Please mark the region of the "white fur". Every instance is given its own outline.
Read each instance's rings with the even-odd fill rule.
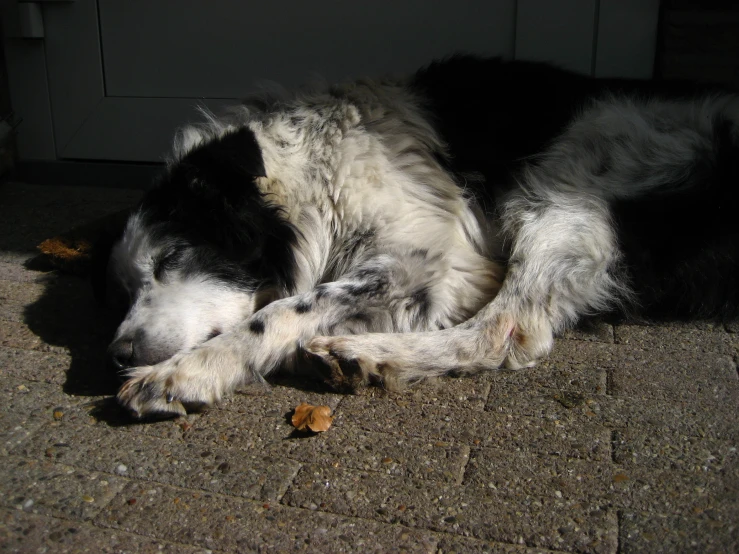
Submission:
[[[630,198],[675,177],[710,138],[712,116],[731,106],[728,98],[714,97],[698,103],[652,103],[635,99],[609,98],[593,103],[540,158],[522,171],[519,186],[504,199],[500,213],[483,214],[436,159],[446,149],[412,95],[402,85],[361,82],[280,102],[261,112],[247,105],[178,134],[172,165],[197,146],[246,125],[253,131],[260,146],[267,176],[256,180],[261,190],[297,230],[295,289],[276,293],[281,298],[260,309],[255,295],[202,275],[193,280],[176,275],[164,286],[151,280],[151,257],[167,244],[152,244],[152,232],[134,217],[114,255],[115,271],[132,290],[133,308],[118,333],[119,338],[142,328],[178,345],[177,354],[156,364],[132,369],[118,399],[139,416],[157,412],[183,413],[187,405],[213,403],[244,381],[258,379],[294,359],[301,346],[324,361],[334,384],[357,384],[376,374],[390,384],[461,369],[528,366],[550,351],[554,334],[574,324],[584,314],[598,312],[629,299],[630,291],[615,271],[622,262],[607,202],[617,198]],[[506,279],[500,288],[504,270],[489,254],[504,251],[508,254]],[[607,172],[597,172],[605,156],[611,156]],[[213,327],[223,334],[204,342]],[[631,180],[637,171],[651,176],[647,179]],[[595,140],[597,149],[584,145]]]

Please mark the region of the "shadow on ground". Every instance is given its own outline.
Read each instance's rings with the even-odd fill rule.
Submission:
[[[30,330],[46,344],[67,349],[71,357],[71,362],[63,389],[65,393],[80,396],[114,395],[121,382],[114,369],[106,361],[105,351],[120,320],[95,300],[89,279],[71,275],[59,275],[47,281],[45,291],[39,299],[24,309],[24,320]]]

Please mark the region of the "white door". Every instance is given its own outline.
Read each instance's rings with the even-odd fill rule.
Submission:
[[[462,52],[551,61],[583,73],[614,76],[647,77],[651,76],[659,0],[353,0],[291,0],[252,2],[245,0],[106,0],[40,1],[18,13],[16,0],[3,0],[6,49],[13,107],[23,122],[19,129],[19,151],[23,160],[98,160],[136,162],[162,161],[177,126],[197,118],[196,106],[203,105],[215,110],[269,82],[291,87],[318,78],[334,81],[352,77],[407,73],[437,57]],[[41,30],[28,39],[27,18],[39,13]]]

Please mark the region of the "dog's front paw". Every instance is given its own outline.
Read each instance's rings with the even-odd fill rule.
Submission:
[[[205,368],[202,358],[203,353],[196,350],[190,353],[176,356],[158,365],[136,368],[129,372],[129,378],[122,386],[117,395],[117,401],[137,418],[173,417],[208,406],[218,399],[217,378],[208,379],[204,374]]]
[[[186,410],[182,402],[170,391],[172,383],[167,371],[159,365],[137,368],[129,373],[130,379],[123,384],[117,395],[117,401],[137,418],[174,416],[186,414]]]

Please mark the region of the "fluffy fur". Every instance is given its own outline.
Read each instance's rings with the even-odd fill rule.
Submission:
[[[735,214],[739,176],[739,98],[733,95],[703,93],[685,85],[593,80],[540,64],[458,57],[427,67],[405,82],[361,81],[285,97],[254,99],[179,133],[166,173],[130,219],[123,237],[113,250],[109,271],[130,306],[110,348],[111,356],[128,377],[117,398],[137,416],[184,413],[189,407],[212,404],[237,386],[294,363],[301,351],[324,369],[332,385],[350,389],[377,377],[389,386],[447,373],[530,366],[551,350],[554,335],[575,324],[582,316],[620,310],[647,317],[728,317],[737,313],[738,245]]]

